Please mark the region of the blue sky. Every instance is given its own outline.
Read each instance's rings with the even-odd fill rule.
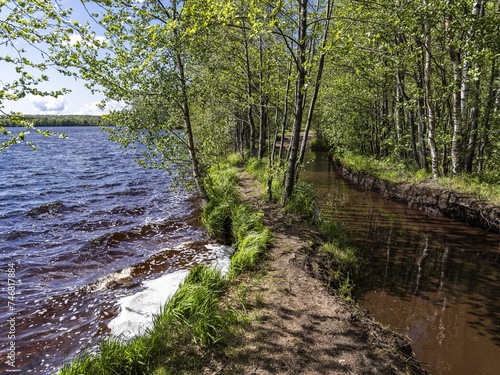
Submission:
[[[50,68],[43,73],[49,76],[49,81],[39,85],[38,89],[50,91],[65,88],[72,92],[56,98],[50,97],[29,96],[21,100],[13,102],[4,102],[4,112],[14,111],[28,114],[87,114],[98,115],[107,112],[99,109],[96,104],[100,102],[104,97],[102,94],[92,94],[84,85],[85,81],[72,77],[68,77],[61,74],[54,69]],[[59,3],[63,8],[72,7],[74,10],[72,18],[76,18],[80,21],[87,19],[87,14],[83,8],[79,0],[60,0]],[[15,76],[15,68],[0,60],[0,82],[11,82]],[[24,47],[27,52],[26,57],[35,61],[39,58],[40,53],[29,46],[27,43],[20,41],[17,47]],[[116,109],[120,107],[116,103],[109,106],[110,109]],[[2,46],[3,50],[0,53],[5,54],[5,47]]]

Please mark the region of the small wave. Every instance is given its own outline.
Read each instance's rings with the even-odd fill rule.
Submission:
[[[66,206],[61,202],[57,201],[51,203],[42,205],[34,208],[30,210],[27,214],[27,216],[34,218],[36,218],[45,215],[54,215],[62,212],[66,210]]]
[[[180,229],[185,228],[185,224],[180,221],[171,221],[157,223],[151,223],[126,229],[121,231],[106,233],[88,240],[72,252],[68,252],[51,260],[51,264],[76,262],[81,266],[89,262],[96,261],[102,262],[115,260],[131,255],[131,252],[125,247],[119,245],[123,243],[130,243],[141,240],[145,237],[170,234],[169,238],[177,237],[182,234]],[[80,228],[90,229],[93,227],[91,223],[80,222]],[[117,252],[112,250],[117,248]],[[71,230],[75,230],[74,226]]]
[[[133,284],[133,267],[129,267],[113,274],[102,277],[92,284],[86,287],[87,292],[95,293],[96,292],[120,286],[128,286]]]
[[[141,188],[133,188],[128,190],[122,191],[118,191],[107,195],[108,198],[114,198],[117,196],[141,196],[148,195],[149,193],[147,189]]]
[[[18,230],[14,230],[4,234],[0,234],[0,238],[4,238],[8,240],[13,240],[22,238],[30,236],[34,234],[34,232],[28,231]]]

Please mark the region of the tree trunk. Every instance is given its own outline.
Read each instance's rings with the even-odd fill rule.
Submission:
[[[478,131],[480,111],[480,92],[481,86],[479,76],[474,83],[474,96],[471,108],[469,137],[467,147],[467,152],[465,160],[465,172],[471,173],[473,169],[473,163],[477,145]],[[472,12],[474,18],[479,17],[484,17],[484,8],[482,0],[475,0]],[[468,69],[462,80],[469,80],[468,73]],[[471,30],[470,36],[471,40],[475,34],[474,30]],[[477,52],[481,52],[481,46],[477,44]],[[478,63],[475,67],[479,68]],[[469,64],[468,60],[466,64]]]
[[[425,56],[423,53],[422,60],[415,63],[417,68],[414,74],[414,79],[419,92],[423,93],[415,100],[417,101],[418,127],[418,134],[417,138],[418,144],[418,156],[420,167],[424,169],[427,173],[429,170],[427,159],[427,150],[425,137],[426,131],[426,118],[427,116],[425,106],[424,68],[425,64]],[[425,45],[421,47],[425,50]]]
[[[247,118],[250,130],[250,154],[253,158],[256,154],[256,132],[254,119],[253,115],[252,92],[252,75],[250,65],[250,57],[248,47],[248,42],[245,25],[242,29],[244,38],[245,58],[247,79],[247,83],[246,87],[247,89],[247,98],[248,102],[247,113]]]
[[[456,175],[461,172],[461,148],[462,126],[462,78],[463,70],[461,67],[461,58],[460,51],[457,50],[453,43],[451,23],[450,15],[447,15],[445,21],[445,30],[448,35],[447,38],[447,50],[451,60],[453,69],[453,83],[452,106],[452,119],[453,125],[451,149],[452,169],[452,174]],[[468,84],[467,86],[467,96],[468,94]]]
[[[431,54],[430,52],[431,44],[430,25],[426,22],[424,26],[425,36],[424,40],[425,56],[424,76],[425,98],[425,102],[427,109],[428,137],[428,141],[431,157],[431,165],[433,177],[436,179],[439,177],[437,148],[435,141],[435,129],[434,106],[432,93],[431,76],[432,72],[431,67]],[[428,0],[423,0],[424,8],[429,8]]]
[[[284,143],[285,131],[287,127],[288,123],[288,97],[290,89],[291,78],[292,66],[293,61],[290,61],[288,68],[288,73],[287,78],[285,95],[284,99],[283,114],[283,119],[281,131],[281,140],[279,152],[279,155],[280,161],[283,157],[284,148]]]
[[[264,93],[263,88],[264,84],[264,80],[263,53],[262,38],[259,38],[259,50],[260,72],[259,77],[260,111],[259,136],[258,159],[262,159],[264,157],[266,146],[266,135],[268,124],[268,118],[267,97]]]
[[[312,98],[310,104],[303,138],[298,161],[299,166],[303,162],[307,144],[308,137],[310,129],[312,122],[314,110],[319,92],[324,66],[328,36],[330,22],[332,10],[332,6],[331,1],[328,1],[327,6],[325,27],[323,31],[321,49],[321,54],[320,59],[318,65],[318,69]]]
[[[290,152],[286,174],[283,203],[285,204],[292,195],[294,186],[296,179],[296,168],[297,162],[301,128],[303,115],[305,89],[306,73],[304,65],[305,61],[307,30],[307,12],[308,0],[299,0],[299,25],[297,51],[296,64],[298,77],[297,78],[295,94],[295,100],[294,121],[292,131],[292,137],[290,147]]]
[[[179,75],[179,84],[182,101],[182,110],[186,134],[191,162],[192,172],[196,187],[200,195],[202,202],[205,204],[209,202],[209,198],[204,186],[202,174],[201,174],[198,162],[196,149],[194,141],[189,105],[184,67],[181,55],[177,50],[175,54],[176,58],[176,63]]]
[[[485,110],[483,116],[482,131],[482,135],[480,145],[478,151],[478,172],[481,173],[484,168],[484,161],[485,153],[486,149],[490,142],[490,120],[491,114],[498,111],[498,106],[500,99],[500,93],[498,89],[495,85],[499,74],[497,66],[497,59],[493,59],[490,76],[488,88],[488,93],[486,105]]]

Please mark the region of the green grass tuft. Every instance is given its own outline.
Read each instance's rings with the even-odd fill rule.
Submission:
[[[236,154],[232,154],[227,157],[227,160],[230,166],[235,167],[242,167],[244,164],[244,160],[243,156],[239,153],[234,153]]]
[[[286,204],[286,208],[289,212],[297,214],[307,219],[308,221],[313,222],[318,218],[319,212],[316,194],[314,190],[310,184],[300,181],[295,184],[294,189],[292,195],[288,200]]]
[[[232,205],[231,215],[232,223],[232,235],[236,246],[240,245],[247,234],[248,233],[254,231],[261,231],[263,227],[261,220],[263,213],[254,211],[251,205],[245,204]]]
[[[232,239],[231,228],[231,204],[228,202],[212,200],[203,208],[202,219],[202,223],[211,237],[223,243],[231,243]]]
[[[351,241],[351,239],[347,232],[339,221],[326,218],[320,215],[319,219],[317,221],[318,230],[325,240],[334,244],[341,247],[344,246],[348,246]]]
[[[196,346],[214,348],[222,343],[232,325],[238,320],[238,315],[232,310],[221,306],[220,299],[227,288],[227,282],[222,276],[219,270],[198,266],[191,270],[184,282],[158,315],[154,318],[153,327],[141,335],[128,340],[112,337],[102,341],[96,354],[85,353],[61,370],[60,375],[77,375],[84,374],[107,375],[111,374],[138,375],[153,373],[179,373],[181,367],[194,367],[195,373],[204,360],[198,356]]]
[[[236,277],[244,271],[253,269],[257,263],[262,253],[263,254],[267,247],[271,243],[272,235],[268,228],[263,228],[259,231],[252,231],[246,234],[239,244],[237,252],[233,256],[231,260],[231,265],[229,273],[229,277],[232,278]]]

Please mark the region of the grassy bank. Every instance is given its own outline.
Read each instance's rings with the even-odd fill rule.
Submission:
[[[254,211],[249,205],[242,203],[238,193],[236,170],[226,163],[211,170],[206,182],[211,201],[203,210],[202,220],[208,231],[213,237],[223,242],[232,244],[237,250],[232,258],[229,273],[224,276],[216,269],[199,266],[192,269],[178,290],[154,319],[153,326],[143,334],[129,340],[113,337],[103,340],[100,344],[96,353],[83,353],[60,371],[60,375],[92,374],[97,375],[117,374],[121,375],[199,373],[228,341],[240,324],[247,319],[245,312],[226,305],[222,297],[239,286],[235,278],[242,272],[255,267],[259,258],[271,241],[271,233],[261,222],[262,214]]]
[[[403,164],[396,164],[387,160],[378,160],[371,157],[357,155],[350,153],[346,153],[342,155],[334,155],[347,169],[359,172],[366,172],[378,178],[399,183],[403,182],[413,184],[422,182],[432,180],[432,174],[423,170],[407,170]],[[438,186],[483,200],[490,202],[495,205],[500,205],[500,176],[497,171],[487,171],[482,174],[465,174],[452,177],[441,177],[435,182]]]
[[[328,285],[340,295],[345,301],[354,302],[353,294],[357,283],[362,274],[362,261],[357,255],[357,251],[349,236],[340,223],[331,218],[326,218],[319,210],[316,193],[311,185],[302,181],[295,183],[293,193],[285,205],[285,209],[288,213],[296,215],[316,228],[326,242],[318,248],[318,255],[321,259],[322,275]],[[281,183],[282,179],[276,176],[275,172],[269,170],[265,162],[254,159],[250,159],[246,166],[246,170],[261,183],[264,198],[269,176],[272,176],[276,191],[282,191],[283,187]]]

